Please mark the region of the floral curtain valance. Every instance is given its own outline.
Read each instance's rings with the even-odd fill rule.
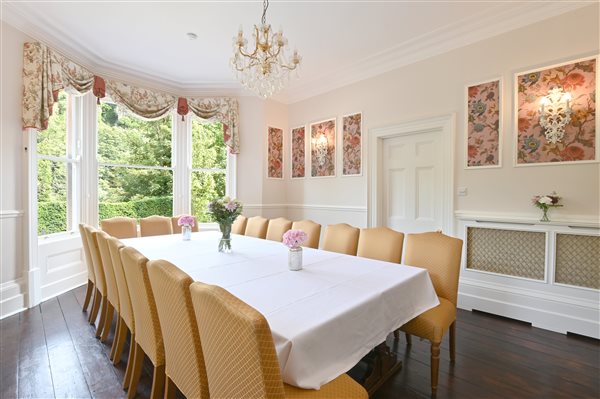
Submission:
[[[64,90],[77,94],[84,94],[91,90],[98,99],[108,96],[116,103],[125,107],[135,114],[146,119],[160,119],[176,107],[179,115],[185,116],[191,111],[200,118],[211,121],[222,122],[224,130],[224,140],[231,153],[239,154],[238,103],[235,98],[183,98],[159,91],[137,87],[129,84],[110,80],[105,80],[79,65],[38,42],[24,44],[23,89],[23,99],[22,110],[23,128],[33,128],[41,131],[47,129],[54,104],[57,100],[59,91]]]

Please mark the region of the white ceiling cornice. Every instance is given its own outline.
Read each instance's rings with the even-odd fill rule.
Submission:
[[[588,2],[525,2],[509,9],[498,6],[488,8],[484,13],[454,23],[399,44],[393,47],[359,60],[336,71],[319,76],[309,80],[304,79],[293,82],[288,89],[272,99],[288,104],[298,102],[377,75],[516,29],[592,4]],[[1,19],[35,39],[44,43],[97,74],[107,78],[128,82],[142,86],[157,89],[177,95],[249,96],[253,95],[234,80],[217,82],[185,81],[178,81],[168,76],[159,76],[140,69],[115,63],[102,57],[78,41],[77,37],[61,30],[59,26],[41,25],[35,15],[26,14],[13,5],[18,3],[3,2]]]

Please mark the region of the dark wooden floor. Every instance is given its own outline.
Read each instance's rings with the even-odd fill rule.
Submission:
[[[586,338],[562,335],[531,327],[527,324],[476,312],[459,311],[457,325],[457,359],[453,366],[449,361],[447,341],[442,345],[438,398],[600,398],[600,341]],[[66,397],[87,398],[124,398],[124,392],[121,388],[125,362],[114,368],[108,358],[112,337],[103,345],[94,336],[94,331],[81,311],[84,292],[82,287],[45,302],[37,307],[0,321],[1,398],[62,398]],[[429,397],[429,342],[415,339],[411,348],[407,349],[403,336],[396,344],[391,336],[388,341],[403,361],[405,367],[376,392],[375,399]],[[145,373],[139,387],[140,396],[147,397],[152,379]]]

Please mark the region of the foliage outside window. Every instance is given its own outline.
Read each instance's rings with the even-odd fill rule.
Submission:
[[[171,216],[173,212],[172,126],[172,117],[168,116],[154,121],[143,120],[111,103],[102,103],[99,110],[98,125],[98,144],[99,180],[98,195],[100,220],[117,216],[126,216],[138,219],[153,215]]]
[[[69,101],[68,96],[64,91],[59,94],[59,98],[53,109],[53,115],[50,119],[48,129],[37,134],[37,187],[38,235],[44,235],[69,231],[73,229],[73,185],[75,170],[75,142],[69,128]]]
[[[192,118],[192,129],[191,196],[191,212],[202,222],[213,222],[212,218],[207,211],[207,204],[216,198],[225,196],[226,191],[227,169],[227,150],[224,140],[222,123],[204,123],[196,118]]]

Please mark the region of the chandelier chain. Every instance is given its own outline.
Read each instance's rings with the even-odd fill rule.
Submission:
[[[266,23],[266,15],[269,4],[269,1],[267,0],[263,0],[263,9],[262,20],[262,24],[265,25]]]

